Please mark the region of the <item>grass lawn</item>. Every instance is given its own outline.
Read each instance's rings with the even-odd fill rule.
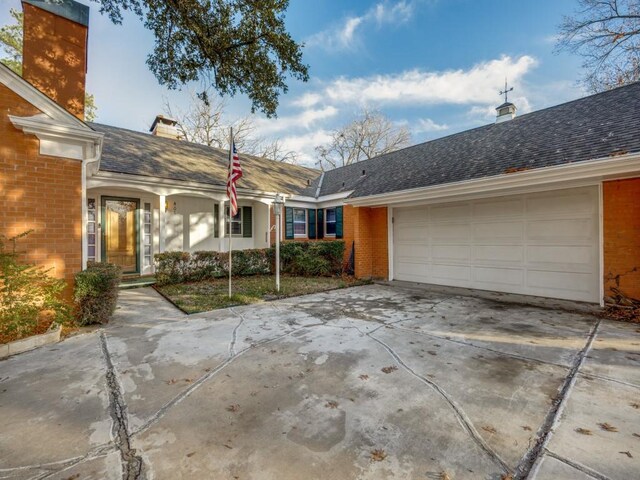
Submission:
[[[231,306],[255,303],[276,298],[283,298],[314,293],[333,289],[365,284],[370,282],[347,277],[307,277],[281,276],[281,288],[279,294],[275,289],[275,276],[269,275],[262,276],[235,277],[232,282],[233,292],[232,298],[228,298],[228,279],[224,278],[199,282],[187,283],[157,287],[158,291],[187,313],[197,313]]]

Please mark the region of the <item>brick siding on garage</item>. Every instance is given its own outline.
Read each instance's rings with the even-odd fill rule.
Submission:
[[[350,253],[352,247],[355,243],[355,275],[359,278],[373,278],[388,279],[388,230],[387,207],[372,208],[366,207],[354,207],[346,205],[344,215],[344,225],[346,250]]]
[[[75,273],[81,269],[81,161],[39,155],[39,141],[34,135],[26,135],[11,124],[8,115],[31,116],[40,112],[5,86],[0,84],[0,161],[0,235],[11,237],[30,229],[35,231],[17,244],[20,250],[25,252],[27,261],[52,268],[53,276],[67,279],[71,284]]]
[[[609,295],[611,287],[617,287],[625,294],[634,298],[640,299],[640,178],[603,182],[603,222],[604,252],[604,282],[605,295]]]

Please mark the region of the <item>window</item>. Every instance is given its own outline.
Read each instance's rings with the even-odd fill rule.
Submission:
[[[238,207],[238,212],[231,220],[232,236],[242,236],[243,233],[242,228],[242,207]],[[229,234],[229,224],[228,220],[229,216],[229,207],[227,206],[225,210],[225,235],[228,236]]]
[[[87,260],[92,262],[96,260],[96,200],[93,198],[88,198],[87,201]]]
[[[325,228],[326,236],[336,236],[336,208],[330,208],[325,210]]]
[[[151,203],[144,203],[144,266],[146,267],[151,266],[152,262],[152,247],[151,236],[152,222]]]
[[[306,211],[305,209],[293,208],[293,224],[294,236],[302,237],[306,236],[307,231],[306,230],[307,224]]]

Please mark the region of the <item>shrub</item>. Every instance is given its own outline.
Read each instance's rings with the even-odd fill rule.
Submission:
[[[0,342],[16,340],[37,333],[41,323],[46,323],[46,327],[52,323],[65,324],[70,318],[70,309],[61,296],[67,284],[64,280],[56,279],[49,276],[49,269],[22,262],[20,258],[21,253],[16,250],[17,241],[29,235],[32,231],[28,231],[8,239],[0,235]],[[10,249],[6,249],[5,244],[7,239],[12,245]]]
[[[286,242],[282,244],[280,248],[281,266],[281,272],[286,273],[304,276],[321,276],[340,275],[342,272],[342,268],[345,245],[343,241],[318,241],[314,242]],[[273,257],[276,254],[272,252]]]
[[[97,324],[107,324],[115,310],[118,294],[118,288],[121,278],[121,268],[110,263],[89,262],[87,269],[76,274],[75,298],[78,324],[82,325]]]
[[[156,267],[156,280],[159,285],[180,283],[188,277],[190,267],[191,257],[188,252],[181,252],[165,252],[154,256]]]

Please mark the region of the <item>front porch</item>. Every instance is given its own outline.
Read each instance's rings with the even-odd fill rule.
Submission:
[[[238,196],[239,212],[228,225],[228,200],[223,192],[215,193],[192,191],[179,191],[175,189],[127,188],[106,185],[87,188],[86,207],[86,260],[91,261],[106,261],[121,266],[126,276],[142,276],[155,274],[153,255],[168,251],[229,251],[229,230],[232,234],[232,246],[234,250],[270,247],[270,197],[248,197]]]

